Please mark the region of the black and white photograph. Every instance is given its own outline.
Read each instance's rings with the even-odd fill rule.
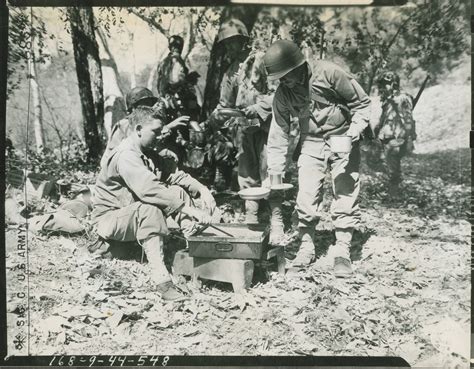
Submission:
[[[246,4],[132,7],[128,6],[7,6],[2,23],[7,24],[3,139],[5,219],[4,260],[5,357],[50,357],[45,365],[66,366],[173,366],[173,358],[191,356],[271,357],[275,366],[282,365],[278,358],[343,357],[368,358],[398,359],[399,366],[438,368],[468,368],[471,360],[471,158],[469,138],[471,123],[471,68],[470,1],[408,0],[396,5],[347,6]]]

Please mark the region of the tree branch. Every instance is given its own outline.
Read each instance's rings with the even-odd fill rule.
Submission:
[[[169,37],[169,31],[165,29],[157,22],[153,19],[147,17],[134,8],[127,8],[128,11],[155,28],[167,38]]]

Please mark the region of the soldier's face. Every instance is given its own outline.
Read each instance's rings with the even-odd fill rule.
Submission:
[[[137,132],[139,139],[140,143],[140,147],[145,150],[151,149],[156,146],[158,142],[161,137],[161,132],[163,127],[163,123],[158,119],[153,119],[146,124],[142,126],[137,126]]]
[[[393,86],[391,82],[385,82],[381,87],[381,91],[380,91],[382,96],[389,96],[392,94],[393,90]]]
[[[241,38],[237,37],[233,37],[223,41],[226,52],[229,56],[229,57],[233,59],[237,58],[241,52],[243,47],[243,42]]]
[[[280,79],[280,83],[289,88],[294,88],[297,84],[301,84],[302,83],[304,79],[304,75],[303,70],[302,68],[296,68],[291,71],[281,78]]]

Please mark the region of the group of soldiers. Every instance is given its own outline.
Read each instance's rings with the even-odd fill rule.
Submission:
[[[270,187],[269,178],[271,174],[283,176],[288,169],[291,124],[297,119],[300,135],[297,155],[298,177],[298,191],[296,206],[301,244],[292,265],[293,272],[305,268],[315,260],[314,232],[317,224],[322,215],[323,183],[329,169],[334,197],[330,210],[335,229],[336,242],[332,249],[335,277],[350,277],[352,270],[349,252],[354,230],[359,227],[360,213],[358,198],[360,187],[359,173],[360,155],[359,144],[369,125],[370,99],[355,78],[332,62],[321,60],[307,60],[298,46],[290,40],[277,40],[264,52],[251,50],[249,32],[241,21],[232,18],[221,25],[217,38],[231,62],[222,80],[218,105],[207,120],[193,128],[214,139],[208,160],[223,174],[236,163],[239,189],[262,186]],[[105,240],[124,241],[137,241],[146,253],[158,291],[166,301],[182,298],[182,293],[173,283],[163,261],[163,236],[168,235],[170,222],[179,226],[185,237],[193,234],[203,225],[216,221],[216,203],[210,190],[182,169],[183,155],[176,143],[190,138],[180,131],[199,119],[199,106],[193,90],[199,75],[189,71],[180,55],[183,47],[183,39],[174,35],[169,41],[170,54],[161,64],[158,74],[158,98],[145,88],[136,88],[127,95],[128,116],[114,125],[103,159],[94,194],[93,219],[98,235]],[[410,96],[399,91],[399,78],[394,73],[385,73],[378,79],[384,108],[380,123],[374,131],[383,148],[391,192],[395,192],[400,182],[400,161],[404,154],[411,150],[416,136]],[[285,232],[281,209],[282,200],[278,191],[271,191],[269,202],[271,210],[270,242],[276,243]],[[332,152],[328,143],[329,136],[344,133],[352,138],[352,151],[346,154]],[[245,201],[245,223],[257,223],[260,202]],[[222,108],[238,108],[244,116],[230,118],[222,114]],[[195,198],[200,198],[201,206],[196,206]],[[280,81],[275,91],[273,81]]]

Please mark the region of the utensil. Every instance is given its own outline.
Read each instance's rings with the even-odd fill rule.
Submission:
[[[238,192],[239,195],[242,199],[247,200],[257,200],[265,198],[269,195],[270,191],[270,188],[262,187],[253,187],[245,189],[244,189]]]
[[[193,235],[194,236],[201,234],[201,233],[209,227],[221,232],[226,235],[233,238],[234,236],[231,234],[211,224],[208,224],[206,225]]]

